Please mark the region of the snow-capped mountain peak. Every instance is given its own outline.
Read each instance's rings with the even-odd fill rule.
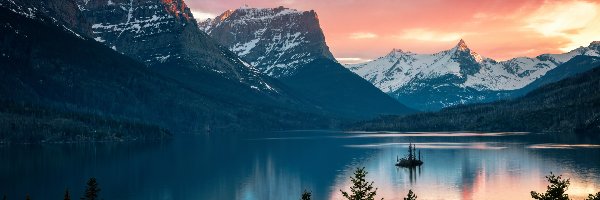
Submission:
[[[456,57],[460,57],[461,55],[466,56],[470,55],[470,57],[479,63],[483,61],[484,59],[482,56],[469,48],[466,43],[463,39],[460,39],[460,40],[454,48],[452,49],[451,50]]]
[[[521,57],[499,62],[482,56],[469,48],[462,38],[455,46],[448,50],[432,54],[418,54],[396,49],[385,56],[365,63],[346,65],[346,67],[370,82],[383,91],[398,98],[408,97],[412,95],[422,99],[424,94],[429,100],[423,100],[424,104],[412,104],[408,102],[402,102],[420,109],[437,109],[447,106],[484,100],[488,97],[474,93],[484,93],[513,90],[522,88],[542,76],[550,70],[578,55],[600,56],[600,42],[593,42],[587,47],[582,47],[563,54],[544,54],[533,58]],[[452,94],[448,91],[458,92],[462,94]]]
[[[295,73],[296,68],[319,58],[334,59],[327,46],[319,22],[317,15],[314,11],[301,11],[280,6],[276,8],[256,8],[244,7],[234,10],[226,11],[217,18],[204,21],[199,23],[199,28],[213,37],[213,38],[264,73],[274,77],[284,77]]]
[[[459,39],[461,40],[459,41],[455,48],[458,50],[462,51],[466,51],[469,50],[468,46],[467,46],[465,41],[463,39]]]
[[[393,58],[397,58],[404,55],[411,54],[411,52],[406,52],[401,49],[396,49],[394,48],[393,50],[388,53],[385,57]]]
[[[600,50],[600,41],[593,41],[593,43],[592,41],[588,47],[592,49]]]

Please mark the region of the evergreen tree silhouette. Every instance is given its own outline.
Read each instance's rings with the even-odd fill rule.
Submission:
[[[364,169],[366,168],[362,167],[363,168],[357,168],[354,173],[354,177],[350,177],[353,184],[350,188],[351,192],[350,194],[344,191],[340,190],[340,191],[345,198],[349,200],[374,200],[376,194],[377,188],[373,188],[373,182],[368,182],[365,178],[368,173]]]
[[[71,200],[70,194],[68,189],[69,188],[65,189],[64,200]]]
[[[99,193],[101,190],[98,185],[96,178],[93,177],[89,179],[87,183],[85,192],[84,197],[80,198],[83,200],[97,200],[99,195]]]
[[[546,176],[547,180],[551,184],[547,186],[547,190],[546,193],[538,193],[534,191],[531,191],[531,195],[533,199],[544,200],[569,200],[569,198],[567,194],[565,194],[566,190],[567,190],[570,183],[570,179],[562,179],[562,175],[556,176],[551,172],[550,175]]]
[[[600,192],[596,193],[595,195],[591,194],[589,194],[588,198],[584,199],[587,200],[600,200]]]
[[[302,194],[301,200],[311,200],[311,196],[312,196],[311,192],[309,192],[306,190],[304,190],[304,192]]]
[[[411,191],[413,190],[409,190],[408,194],[406,198],[403,199],[406,200],[416,200],[417,198],[417,196]]]

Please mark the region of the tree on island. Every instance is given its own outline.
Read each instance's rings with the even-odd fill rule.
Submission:
[[[416,194],[413,193],[412,190],[409,190],[408,194],[406,198],[403,199],[406,200],[417,200],[417,198]]]
[[[350,177],[353,184],[350,188],[351,192],[350,194],[344,191],[340,190],[340,191],[345,198],[349,200],[374,200],[376,194],[377,188],[373,188],[373,182],[368,182],[365,178],[368,173],[363,166],[362,168],[357,168],[354,173],[354,177]]]
[[[311,200],[311,196],[312,196],[311,192],[309,192],[306,190],[304,190],[303,194],[302,192],[301,200]]]
[[[422,165],[420,150],[419,149],[418,156],[418,160],[416,153],[417,155],[416,145],[413,145],[411,142],[408,147],[408,155],[404,158],[399,159],[397,158],[396,166],[412,168],[415,167]]]
[[[96,178],[93,177],[88,180],[85,192],[85,196],[80,199],[85,200],[94,200],[98,199],[99,193],[101,190],[98,185]]]

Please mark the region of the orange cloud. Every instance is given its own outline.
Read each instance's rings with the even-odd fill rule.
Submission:
[[[415,1],[411,0],[382,0],[360,1],[336,0],[305,0],[301,1],[283,0],[230,0],[226,1],[206,0],[187,0],[188,5],[195,9],[202,10],[208,13],[220,13],[228,9],[234,9],[245,4],[254,7],[276,7],[282,5],[302,10],[315,10],[319,15],[319,19],[332,53],[338,58],[355,58],[364,60],[373,59],[384,55],[395,48],[421,53],[431,53],[447,49],[455,45],[458,39],[463,38],[471,48],[484,56],[500,60],[521,56],[536,56],[543,53],[557,53],[570,50],[579,46],[585,46],[595,40],[600,40],[600,1],[566,0],[562,1],[546,0],[489,0],[473,1],[451,0],[446,1],[430,0]]]
[[[350,35],[350,39],[368,39],[377,38],[378,36],[377,34],[368,32],[357,32],[355,33],[351,33]]]

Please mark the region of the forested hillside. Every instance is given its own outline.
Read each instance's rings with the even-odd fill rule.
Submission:
[[[421,113],[404,117],[400,116],[386,116],[370,121],[363,122],[352,125],[350,129],[354,130],[375,131],[516,131],[551,132],[600,133],[600,69],[596,67],[579,75],[554,83],[543,86],[517,99],[491,103],[459,106],[444,109],[438,112]]]
[[[56,109],[51,109],[26,103],[20,103],[8,101],[0,101],[0,143],[15,143],[68,142],[109,141],[159,140],[170,138],[171,134],[165,129],[153,125],[116,118],[85,113],[80,113]]]

